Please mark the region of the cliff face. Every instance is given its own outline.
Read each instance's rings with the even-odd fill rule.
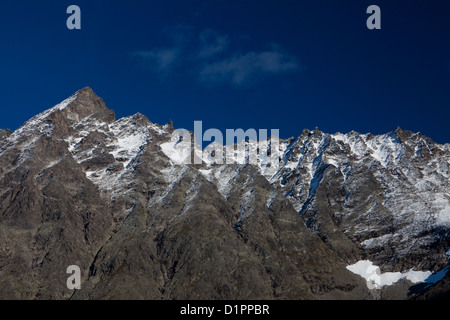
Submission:
[[[380,266],[382,271],[402,272],[412,269],[433,272],[443,271],[448,262],[450,209],[449,182],[450,152],[448,145],[442,146],[421,135],[401,130],[379,136],[355,133],[330,135],[317,131],[304,131],[298,138],[281,141],[278,151],[281,165],[278,169],[260,158],[257,164],[217,164],[180,165],[172,153],[181,147],[173,139],[172,123],[162,126],[154,124],[141,114],[115,120],[115,115],[90,88],[85,88],[58,105],[34,117],[14,132],[0,129],[0,298],[29,299],[367,299],[383,297],[420,297],[431,288],[438,293],[448,290],[445,278],[437,284],[419,288],[411,282],[369,291],[365,279],[349,271],[347,266],[367,258]],[[82,270],[82,289],[75,292],[66,288],[66,268],[77,264]],[[259,142],[249,140],[246,147],[255,148]]]

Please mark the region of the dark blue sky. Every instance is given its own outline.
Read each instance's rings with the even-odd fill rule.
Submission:
[[[81,88],[89,85],[121,117],[141,112],[154,122],[164,124],[172,119],[176,128],[193,129],[194,120],[203,120],[204,128],[233,129],[279,129],[282,137],[298,136],[304,128],[313,129],[317,126],[327,133],[356,131],[377,134],[395,130],[398,126],[413,131],[419,131],[440,143],[450,142],[450,1],[345,0],[290,1],[232,0],[179,1],[47,0],[37,1],[3,0],[0,7],[1,128],[15,129],[32,116],[56,104]],[[78,5],[82,12],[82,30],[68,30],[66,8],[72,4]],[[373,3],[381,8],[381,30],[368,30],[366,9]]]

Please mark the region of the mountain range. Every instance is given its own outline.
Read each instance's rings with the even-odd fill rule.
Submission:
[[[450,192],[450,144],[437,144],[428,137],[399,128],[383,135],[363,134],[357,132],[328,134],[318,130],[303,130],[297,138],[281,139],[275,151],[270,151],[272,137],[264,141],[244,140],[234,145],[212,145],[205,150],[213,152],[241,146],[250,150],[264,149],[256,163],[216,164],[206,160],[201,164],[181,164],[178,155],[184,151],[172,122],[159,126],[140,114],[119,119],[88,86],[56,106],[35,116],[15,131],[0,129],[0,299],[56,299],[60,300],[141,299],[155,300],[290,299],[445,299],[450,297]],[[66,286],[67,266],[76,265],[81,269],[81,290],[71,290]]]

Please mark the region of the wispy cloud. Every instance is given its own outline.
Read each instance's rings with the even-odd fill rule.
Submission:
[[[204,65],[200,72],[200,78],[204,83],[215,84],[229,83],[235,86],[245,85],[252,83],[265,76],[284,74],[301,70],[301,66],[295,57],[287,54],[281,51],[271,50],[273,51],[251,52],[241,55],[236,55],[225,60]]]
[[[208,58],[221,53],[227,49],[230,43],[230,39],[227,35],[223,35],[211,29],[208,29],[201,32],[199,36],[200,44],[200,49],[198,55],[199,58]]]
[[[171,45],[164,48],[157,48],[146,51],[137,51],[132,54],[145,68],[164,77],[172,73],[180,71],[188,71],[187,74],[193,76],[198,83],[209,86],[213,85],[230,84],[236,87],[253,84],[262,79],[270,76],[286,74],[300,71],[302,67],[296,57],[287,53],[279,46],[272,44],[270,49],[243,53],[233,52],[230,48],[231,41],[229,36],[208,28],[200,32],[195,32],[193,27],[183,25],[167,28],[164,31],[171,40]]]
[[[141,50],[131,53],[130,56],[136,60],[143,67],[148,70],[158,74],[163,77],[167,76],[174,68],[180,60],[181,55],[187,50],[195,34],[192,26],[182,24],[163,28],[162,33],[168,42],[167,46],[160,48],[154,48],[150,50]]]
[[[149,51],[138,51],[133,53],[132,56],[138,59],[142,65],[150,70],[165,73],[169,72],[172,68],[180,53],[177,48],[162,48]]]

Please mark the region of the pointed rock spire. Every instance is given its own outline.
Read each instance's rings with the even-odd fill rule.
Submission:
[[[94,116],[97,120],[101,120],[110,123],[114,122],[115,118],[115,112],[107,108],[103,100],[97,95],[94,92],[90,87],[86,87],[74,93],[75,99],[64,108],[65,112],[65,116],[69,119],[73,121],[79,121],[89,116]]]

